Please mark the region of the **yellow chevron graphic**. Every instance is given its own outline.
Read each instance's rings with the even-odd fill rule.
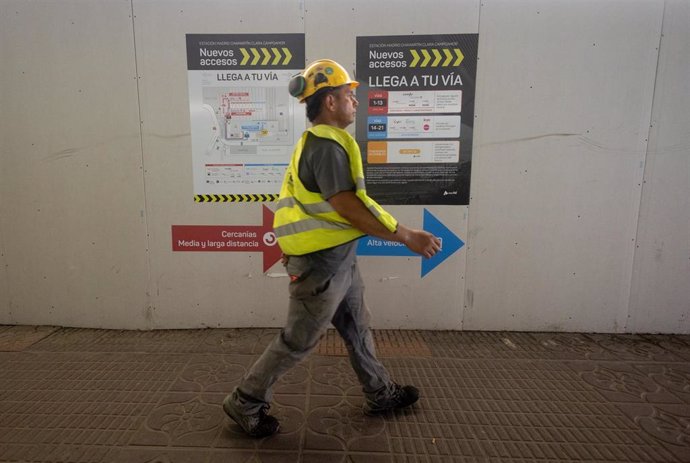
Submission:
[[[264,59],[261,64],[262,65],[267,65],[271,58],[271,55],[267,48],[262,48],[261,51],[262,51],[264,55]]]
[[[424,59],[421,65],[421,67],[426,67],[429,61],[431,60],[431,56],[430,55],[426,49],[422,49],[422,54],[424,57]]]
[[[410,62],[410,67],[416,67],[420,59],[420,57],[416,50],[412,49],[410,51],[413,57],[413,59],[411,63]]]
[[[276,48],[272,48],[271,50],[272,50],[275,56],[275,58],[272,62],[271,64],[274,66],[278,65],[281,57],[280,50]]]
[[[240,64],[243,65],[245,65],[248,61],[250,58],[250,56],[248,52],[244,48],[240,48],[240,50],[243,56],[243,58]]]
[[[261,57],[259,52],[256,48],[252,48],[250,49],[254,57],[254,58],[251,63],[251,65],[255,65],[258,64],[259,60]]]
[[[433,49],[432,51],[435,57],[435,58],[431,66],[433,67],[437,67],[442,58],[441,55],[437,49]]]
[[[288,48],[282,48],[282,55],[280,48],[240,48],[242,59],[239,65],[260,65],[264,66],[270,64],[274,66],[281,65],[286,65],[290,63],[293,57]],[[281,64],[281,59],[283,60]]]
[[[278,200],[279,194],[226,194],[214,195],[206,194],[204,195],[195,195],[194,201],[198,203],[210,203],[243,202],[273,202]]]
[[[447,67],[453,58],[453,56],[450,50],[448,49],[443,49],[446,59],[443,63],[442,65],[443,67]]]
[[[442,49],[422,49],[418,50],[414,49],[409,50],[412,57],[412,61],[410,61],[410,67],[446,67],[451,66],[456,67],[460,65],[464,58],[464,56],[459,48],[452,49],[444,48]]]
[[[285,55],[285,59],[282,64],[285,65],[289,64],[292,58],[292,54],[290,52],[288,48],[282,48],[283,52]]]
[[[464,58],[464,56],[461,51],[461,50],[457,48],[453,50],[456,52],[457,59],[454,63],[453,66],[457,66],[461,63]]]

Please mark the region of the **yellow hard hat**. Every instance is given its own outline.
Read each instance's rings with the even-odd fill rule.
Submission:
[[[301,73],[294,76],[289,83],[289,91],[292,96],[297,98],[302,102],[322,88],[331,87],[338,87],[349,84],[352,88],[356,88],[359,84],[359,82],[352,80],[346,70],[341,65],[334,61],[327,59],[323,59],[315,61],[311,64]]]

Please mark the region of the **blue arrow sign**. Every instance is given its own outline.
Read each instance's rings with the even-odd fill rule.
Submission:
[[[423,277],[465,245],[465,243],[426,209],[424,209],[423,225],[423,229],[437,237],[442,241],[442,248],[437,254],[430,258],[422,258],[421,278]],[[418,254],[412,252],[403,244],[368,236],[363,236],[359,241],[357,249],[357,255],[364,256],[403,256],[407,257],[418,256]]]

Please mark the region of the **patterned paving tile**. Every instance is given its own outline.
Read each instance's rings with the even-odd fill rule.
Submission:
[[[620,335],[588,334],[587,337],[591,339],[604,349],[603,355],[594,355],[589,358],[593,360],[611,360],[664,361],[684,361],[682,357],[641,335]]]
[[[207,336],[204,341],[203,352],[219,352],[237,354],[260,354],[279,332],[279,329],[256,329],[252,330],[240,329],[219,329],[217,330],[208,330]]]
[[[282,433],[266,439],[249,439],[224,414],[220,404],[279,330],[206,330],[143,332],[61,329],[19,351],[0,353],[0,461],[53,462],[327,462],[395,463],[400,462],[660,462],[667,463],[690,462],[690,337],[685,336],[542,333],[376,332],[377,342],[392,347],[382,359],[396,381],[418,385],[423,395],[419,403],[407,411],[368,418],[362,413],[363,395],[347,357],[332,352],[314,354],[278,382],[271,410],[281,421]]]
[[[583,334],[577,333],[533,333],[529,335],[538,342],[538,344],[545,349],[545,356],[542,358],[555,359],[581,359],[600,358],[604,356],[605,349],[590,338]]]
[[[421,336],[430,347],[434,357],[443,357],[473,359],[513,359],[517,360],[538,359],[545,360],[586,359],[592,352],[604,352],[603,348],[584,335],[576,333],[531,333],[509,332],[464,332],[458,337],[458,332],[444,331],[422,331]]]
[[[219,403],[222,397],[203,395],[192,393],[168,393],[160,397],[156,405],[147,415],[144,423],[130,439],[129,444],[135,446],[191,447],[207,448],[211,446],[216,439],[224,419]]]
[[[244,355],[219,355],[192,355],[187,357],[188,361],[181,373],[170,387],[170,391],[181,392],[228,392],[236,386],[253,361],[255,357]]]
[[[395,357],[399,356],[414,357],[431,357],[432,353],[426,342],[418,331],[405,330],[379,330],[373,332],[374,341],[377,355],[380,357]],[[348,354],[346,346],[336,331],[331,329],[326,334],[319,344],[315,352],[317,355],[338,356],[347,356]]]
[[[62,328],[50,337],[34,345],[31,350],[36,351],[75,352],[85,352],[89,351],[88,346],[97,342],[98,339],[105,335],[109,331],[105,330],[76,328]]]
[[[64,328],[53,336],[33,346],[32,350],[53,352],[139,352],[162,353],[218,353],[253,354],[262,352],[264,348],[280,330],[274,329],[243,330],[239,329],[222,329],[137,331],[115,330],[99,330]]]
[[[690,363],[686,362],[685,363],[663,364],[665,363],[645,364],[634,364],[635,369],[650,378],[665,391],[677,397],[686,404],[690,404]]]
[[[262,451],[232,450],[195,449],[165,449],[128,448],[124,449],[118,449],[108,456],[107,461],[111,463],[284,463],[299,462],[299,453],[295,451],[276,452]]]
[[[687,365],[641,364],[618,362],[593,362],[573,362],[568,365],[580,373],[581,378],[587,383],[596,388],[598,392],[612,402],[627,403],[656,403],[681,404],[686,400],[690,399],[690,390],[685,391],[686,387],[690,387],[690,373]]]
[[[672,336],[664,335],[643,335],[643,338],[671,352],[686,361],[690,361],[690,335],[676,335]]]
[[[442,455],[438,449],[457,455],[463,455],[462,449],[467,449],[474,455],[495,459],[518,457],[534,461],[549,459],[592,461],[606,459],[605,455],[613,456],[613,461],[673,461],[673,456],[645,435],[615,407],[607,403],[598,392],[578,379],[578,375],[561,364],[550,362],[512,362],[501,360],[486,362],[438,359],[434,365],[405,365],[409,361],[399,360],[400,368],[409,370],[405,376],[427,378],[426,382],[419,383],[426,397],[420,404],[421,413],[412,416],[424,425],[416,423],[417,430],[404,430],[409,424],[403,421],[398,433],[390,432],[391,439],[397,443],[399,452],[409,454],[413,452]],[[424,429],[434,429],[433,423],[443,423],[455,429],[450,438],[441,433],[431,437],[436,442],[434,447],[429,447],[429,435],[423,443]],[[458,436],[463,436],[468,441],[459,446]],[[433,375],[424,374],[426,369],[434,370]]]
[[[22,351],[35,343],[57,331],[58,327],[44,326],[5,326],[0,328],[0,351]]]
[[[643,363],[633,362],[574,362],[569,366],[579,373],[583,380],[594,387],[600,394],[637,425],[637,428],[660,444],[681,461],[690,461],[690,383],[690,366],[687,362],[675,363],[647,362]]]
[[[618,406],[629,418],[639,425],[643,432],[655,440],[664,444],[664,448],[670,451],[680,461],[686,462],[690,460],[690,405],[675,406],[652,404],[625,404]]]
[[[334,396],[311,396],[307,421],[307,430],[305,442],[305,448],[310,450],[325,451],[334,451],[365,452],[373,454],[381,453],[388,454],[390,449],[386,433],[386,424],[382,416],[369,417],[362,413],[362,400],[353,402],[345,398]]]
[[[322,463],[326,462],[331,463],[391,463],[394,461],[391,456],[385,455],[374,455],[367,453],[363,454],[335,452],[322,452],[305,450],[300,461],[302,463]]]
[[[120,447],[113,450],[107,457],[107,461],[111,463],[204,463],[209,461],[210,457],[210,452],[206,449],[192,449],[146,448]],[[250,460],[235,460],[226,460],[229,461],[251,461]]]
[[[311,394],[320,395],[334,395],[338,396],[351,395],[361,395],[361,387],[351,367],[349,362],[346,358],[313,356],[310,362],[311,381],[310,390]]]
[[[0,443],[0,461],[5,462],[39,463],[46,462],[65,462],[84,463],[108,461],[107,455],[111,452],[111,448],[103,446],[90,446],[66,444],[39,444],[33,443],[25,444],[14,443],[4,445]]]
[[[222,451],[213,451],[207,463],[297,463],[300,461],[300,455],[298,451],[285,451],[281,452],[261,451],[243,451],[226,450]],[[324,462],[329,460],[321,460]]]
[[[25,445],[36,445],[38,454],[27,461],[50,461],[65,453],[65,461],[101,461],[92,456],[96,449],[83,446],[124,446],[154,408],[158,399],[157,395],[168,387],[169,379],[181,365],[173,359],[159,356],[155,358],[134,358],[122,355],[20,354],[11,360],[3,359],[4,373],[0,379],[1,398],[0,403],[0,442],[8,444],[9,453]],[[0,460],[13,461],[8,455]],[[40,456],[46,451],[48,458]]]

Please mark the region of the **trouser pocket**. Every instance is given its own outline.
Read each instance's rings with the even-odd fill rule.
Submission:
[[[291,297],[296,299],[303,300],[314,298],[320,298],[328,290],[333,274],[322,270],[313,266],[313,262],[306,256],[290,256],[286,265],[287,272],[290,277],[289,292]]]

